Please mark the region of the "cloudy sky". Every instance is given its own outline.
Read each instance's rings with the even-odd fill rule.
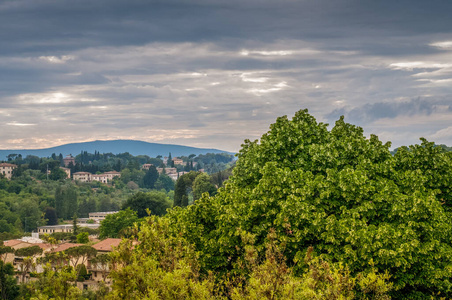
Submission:
[[[452,147],[452,1],[384,0],[226,0],[126,0],[0,0],[0,149],[45,148],[62,144],[95,140],[128,139],[238,151],[244,139],[255,139],[265,133],[278,116],[287,115],[291,118],[297,110],[306,108],[320,121],[332,124],[343,114],[348,122],[364,127],[366,135],[375,133],[384,141],[392,141],[393,147],[418,143],[420,136]]]

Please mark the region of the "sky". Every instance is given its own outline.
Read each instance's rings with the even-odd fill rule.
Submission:
[[[298,110],[307,108],[318,121],[333,124],[343,114],[347,122],[361,126],[367,136],[375,133],[383,142],[392,141],[392,147],[420,143],[419,138],[424,137],[439,144],[452,144],[452,1],[386,0],[226,0],[147,0],[0,0],[0,149],[21,149],[46,148],[68,143],[98,140],[131,139],[151,142],[238,151],[245,139],[259,139],[279,116],[287,115],[290,119]]]

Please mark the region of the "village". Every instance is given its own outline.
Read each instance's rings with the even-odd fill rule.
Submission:
[[[116,210],[111,212],[97,212],[89,214],[89,218],[79,219],[77,221],[76,228],[71,224],[38,227],[38,232],[33,232],[31,237],[29,236],[11,240],[4,241],[0,249],[1,260],[6,263],[10,263],[14,266],[16,275],[15,276],[18,283],[27,283],[36,279],[35,274],[42,273],[49,262],[53,269],[59,265],[64,265],[73,267],[78,273],[77,287],[81,289],[87,289],[91,286],[95,287],[99,282],[103,282],[108,285],[110,282],[108,278],[109,271],[108,258],[108,254],[116,248],[122,240],[118,238],[107,238],[103,240],[99,240],[97,235],[90,235],[82,233],[78,236],[86,236],[89,238],[82,243],[74,243],[67,240],[58,240],[51,238],[50,234],[61,233],[76,233],[77,227],[79,230],[85,228],[96,229],[100,226],[100,222],[104,220],[107,215],[116,213]]]

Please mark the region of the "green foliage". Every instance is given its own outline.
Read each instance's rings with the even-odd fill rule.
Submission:
[[[6,260],[6,256],[11,253],[14,253],[15,251],[14,249],[8,246],[6,246],[0,245],[0,260],[4,261]]]
[[[143,186],[146,188],[153,189],[155,186],[156,181],[158,180],[159,176],[158,172],[155,166],[150,166],[149,170],[148,170],[144,176],[143,181]]]
[[[452,168],[452,152],[445,152],[443,148],[435,146],[434,142],[429,142],[425,139],[421,138],[422,143],[419,145],[415,145],[408,147],[400,147],[395,155],[397,167],[400,171],[409,172],[421,172],[424,178],[423,186],[430,190],[436,190],[436,198],[448,212],[452,212],[452,178],[450,175],[450,171]]]
[[[174,190],[175,185],[173,179],[168,176],[164,174],[161,174],[155,183],[155,189],[160,190],[164,189],[165,190],[168,192],[172,190]]]
[[[128,199],[124,204],[122,208],[124,209],[129,208],[137,212],[138,217],[140,218],[148,215],[147,210],[150,210],[151,214],[156,215],[165,215],[166,211],[170,206],[169,200],[164,192],[158,191],[151,191],[146,193],[140,192],[137,193]]]
[[[56,209],[52,207],[46,207],[45,209],[45,213],[44,217],[47,221],[47,224],[45,225],[56,225],[58,224],[58,220],[57,216]]]
[[[217,190],[213,184],[212,185],[210,176],[205,173],[200,173],[194,180],[192,185],[193,197],[194,200],[200,199],[203,193],[207,193],[211,196],[215,194]]]
[[[57,217],[65,219],[71,219],[74,213],[74,207],[77,211],[77,193],[75,187],[71,184],[67,184],[62,186],[58,186],[55,191],[55,206],[57,213]]]
[[[359,274],[357,278],[352,277],[348,269],[340,264],[332,264],[312,256],[312,247],[304,260],[309,269],[302,277],[296,276],[292,268],[288,267],[283,253],[284,245],[278,241],[274,230],[270,231],[265,248],[265,259],[261,261],[258,254],[259,250],[254,244],[254,235],[241,231],[239,235],[245,245],[244,256],[233,262],[237,270],[217,279],[212,273],[202,274],[199,263],[199,253],[182,235],[174,234],[174,226],[168,218],[149,217],[139,226],[135,225],[132,238],[121,243],[118,250],[111,254],[111,266],[112,292],[107,295],[107,299],[271,299],[353,299],[359,294],[359,299],[389,299],[387,293],[392,287],[387,281],[388,276],[377,274],[373,271],[368,274]],[[135,245],[132,241],[139,241]]]
[[[84,264],[79,264],[76,269],[78,275],[77,280],[81,282],[89,278],[89,275],[86,268]]]
[[[117,238],[124,235],[125,231],[130,227],[136,222],[138,221],[137,213],[128,207],[127,209],[117,212],[119,213],[111,214],[107,215],[101,223],[99,230],[99,238],[103,239],[108,238]]]
[[[33,246],[29,247],[26,247],[15,250],[15,254],[16,256],[25,257],[30,257],[42,254],[43,250],[38,246]]]
[[[140,226],[140,230],[135,226],[134,235],[140,242],[134,247],[131,240],[123,240],[117,252],[112,253],[112,291],[105,299],[219,299],[213,296],[213,281],[205,281],[200,279],[196,259],[196,254],[193,248],[185,242],[183,238],[169,236],[170,226],[167,220],[150,217],[145,223]]]
[[[174,209],[167,215],[180,233],[202,253],[200,257],[201,270],[224,274],[230,271],[238,272],[235,261],[244,255],[244,244],[237,232],[246,232],[254,235],[259,258],[264,256],[264,247],[269,229],[274,228],[278,237],[285,245],[284,255],[289,262],[302,261],[309,246],[314,245],[321,259],[348,266],[352,275],[369,273],[373,268],[390,274],[393,285],[392,295],[400,300],[414,298],[419,294],[425,295],[439,294],[450,297],[452,271],[451,266],[451,220],[441,201],[446,202],[449,196],[450,179],[445,178],[448,162],[438,162],[445,157],[425,144],[413,147],[413,151],[392,156],[389,150],[389,143],[383,145],[374,134],[369,138],[364,137],[362,128],[345,123],[342,117],[329,132],[326,124],[319,123],[306,110],[297,112],[292,120],[282,116],[259,141],[246,141],[239,153],[233,175],[215,197],[203,197],[185,209]],[[304,270],[300,264],[294,264],[295,275],[303,274]],[[441,170],[435,174],[428,169]]]
[[[49,237],[56,240],[57,241],[72,241],[72,240],[76,241],[76,236],[74,236],[72,232],[54,232],[49,235]]]
[[[59,163],[58,161],[58,166],[55,167],[50,170],[49,179],[52,180],[63,180],[67,178],[67,174],[64,170],[59,167]]]
[[[75,213],[72,218],[72,224],[73,230],[72,228],[73,232],[72,230],[73,235],[77,236],[78,235],[78,231],[79,227],[77,224],[77,216]]]
[[[175,188],[174,202],[174,206],[180,206],[184,207],[188,205],[189,203],[189,196],[193,197],[193,182],[195,181],[196,177],[200,175],[202,173],[200,172],[190,171],[190,172],[183,175],[179,177],[176,183]]]
[[[66,266],[54,268],[49,264],[44,266],[44,271],[38,275],[37,281],[32,281],[28,284],[27,288],[29,295],[32,299],[78,299],[82,292],[75,285],[78,276],[76,271],[71,267]]]
[[[89,236],[88,232],[82,232],[77,235],[77,243],[80,243],[85,244],[89,242]]]
[[[194,161],[197,162],[197,170],[202,169],[209,174],[217,173],[217,172],[225,170],[229,168],[233,165],[234,161],[234,156],[230,154],[224,153],[208,153],[206,154],[201,154],[194,158]]]
[[[19,295],[19,288],[14,277],[14,273],[15,274],[13,265],[9,263],[5,264],[1,259],[0,262],[0,293],[1,299],[6,300],[12,300],[16,299]]]
[[[87,261],[96,256],[97,252],[97,250],[90,246],[84,245],[76,247],[72,247],[66,250],[65,253],[70,262],[70,265],[74,266],[76,268],[77,278],[79,278],[80,274],[80,272],[84,269],[78,266],[80,265],[84,265]]]

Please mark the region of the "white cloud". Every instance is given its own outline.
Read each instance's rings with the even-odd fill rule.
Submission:
[[[66,103],[74,100],[70,97],[70,96],[64,93],[60,92],[56,92],[52,93],[37,93],[23,94],[18,96],[18,98],[22,103],[29,104],[57,104]]]
[[[240,75],[240,77],[244,82],[248,82],[263,83],[268,81],[268,78],[266,77],[248,77],[253,75],[253,73],[244,73]]]
[[[447,68],[452,66],[451,64],[438,63],[430,62],[416,61],[412,61],[414,62],[405,62],[393,63],[389,65],[390,68],[398,70],[407,70],[411,71],[414,69],[418,69],[423,68],[427,69],[434,68]]]
[[[452,49],[452,41],[441,41],[443,42],[438,42],[429,44],[430,46],[442,49]]]
[[[244,56],[253,55],[272,56],[282,56],[291,55],[295,52],[291,51],[284,50],[276,51],[255,51],[243,50],[239,53]]]
[[[307,48],[303,48],[305,49],[291,50],[247,50],[245,49],[240,51],[239,54],[242,56],[253,56],[274,57],[281,57],[297,55],[306,55],[319,54],[322,52],[320,51],[315,49]],[[337,54],[345,54],[349,55],[351,53],[347,52],[339,52],[338,50]]]
[[[452,138],[452,126],[451,126],[444,128],[435,132],[431,137],[437,139],[448,138]]]
[[[49,63],[56,64],[61,64],[65,63],[70,60],[74,60],[75,58],[74,56],[68,55],[64,55],[59,57],[57,56],[41,56],[40,55],[39,60],[45,61]]]
[[[34,126],[37,124],[23,123],[11,122],[13,123],[6,123],[6,125],[11,126]]]
[[[265,94],[280,91],[284,88],[288,86],[286,82],[281,82],[279,83],[272,86],[274,87],[270,88],[255,88],[248,90],[248,92],[256,95],[259,96],[262,94]]]

